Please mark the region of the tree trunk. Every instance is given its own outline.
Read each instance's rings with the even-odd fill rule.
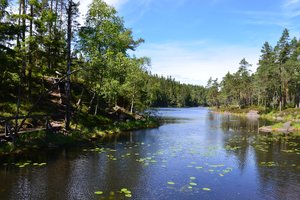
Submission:
[[[25,48],[26,44],[25,46],[26,29],[26,17],[25,19],[26,11],[26,7],[25,0],[22,1],[23,6],[22,9],[23,9],[22,14],[22,44],[23,48],[21,52],[22,52],[22,71],[23,81],[25,80],[26,76],[26,55],[25,57],[26,52]]]
[[[21,14],[22,6],[22,1],[20,0],[19,3],[19,14],[18,23],[18,27],[20,27],[21,23],[21,16],[20,18]],[[17,39],[17,46],[20,50],[20,36],[21,38],[20,33],[18,30]]]
[[[55,13],[57,17],[55,21],[55,28],[57,29],[58,13],[58,0],[56,0],[55,5]]]
[[[69,130],[70,128],[70,103],[71,99],[70,88],[70,80],[71,56],[71,49],[72,23],[72,7],[74,6],[72,0],[69,0],[68,4],[67,15],[68,18],[67,23],[68,21],[67,28],[67,75],[66,88],[66,92],[67,100],[66,105],[65,122],[65,126],[66,130]]]
[[[81,94],[79,99],[76,104],[76,110],[78,110],[78,108],[80,112],[80,107],[81,104],[84,91],[84,88],[82,88]]]
[[[28,93],[29,97],[31,96],[32,84],[32,72],[33,64],[32,51],[33,53],[32,45],[33,29],[33,5],[30,5],[30,31],[29,36],[30,34],[29,51],[29,56],[28,60],[29,64],[28,75]]]
[[[133,94],[131,101],[131,103],[130,112],[133,113],[134,100],[134,96]]]
[[[280,82],[279,93],[279,102],[280,100],[279,106],[279,110],[282,111],[282,104],[283,100],[282,93],[282,74],[281,63],[279,66],[279,78]]]
[[[19,126],[18,125],[18,120],[20,109],[21,88],[23,80],[23,75],[22,70],[19,70],[19,75],[20,79],[18,87],[17,101],[16,103],[17,109],[16,107],[15,124],[15,128],[14,126],[15,131],[14,134],[17,135],[18,133]],[[19,3],[19,12],[18,27],[22,26],[21,25],[21,18],[22,6],[24,2],[24,0],[20,0]],[[18,31],[17,38],[17,46],[20,52],[21,52],[21,45],[20,41],[21,37],[21,35]]]
[[[88,112],[89,113],[91,113],[92,106],[96,93],[94,90],[93,95],[89,103]]]
[[[63,17],[63,0],[61,0],[60,3],[61,3],[60,8],[60,30],[62,31]]]
[[[95,109],[94,116],[96,116],[98,112],[99,100],[99,95],[97,95],[97,101]]]

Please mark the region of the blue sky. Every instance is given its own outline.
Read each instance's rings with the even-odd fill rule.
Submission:
[[[217,78],[221,79],[228,71],[233,72],[237,70],[239,61],[245,57],[252,65],[251,70],[255,71],[260,54],[260,50],[264,42],[268,41],[273,45],[275,45],[281,34],[284,28],[289,28],[291,36],[300,37],[300,0],[211,0],[104,0],[110,5],[114,6],[125,21],[126,27],[132,28],[135,38],[143,37],[146,42],[140,46],[134,54],[137,56],[149,56],[152,61],[151,72],[173,77],[181,82],[205,85],[209,77]],[[84,14],[91,0],[80,0],[81,4],[80,10]]]

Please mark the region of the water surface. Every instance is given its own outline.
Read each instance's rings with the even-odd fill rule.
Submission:
[[[205,108],[166,109],[158,109],[157,114],[170,119],[177,119],[158,128],[143,130],[120,134],[119,136],[107,139],[95,148],[84,148],[58,149],[8,159],[0,162],[0,199],[148,199],[164,199],[168,200],[173,199],[278,199],[300,199],[300,140],[296,137],[285,137],[259,133],[257,128],[267,122],[213,113]],[[131,198],[120,192],[123,187],[131,192]],[[102,191],[102,195],[95,194],[96,191]]]

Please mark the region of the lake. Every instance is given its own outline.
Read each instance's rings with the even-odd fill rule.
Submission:
[[[231,199],[300,199],[300,138],[295,136],[284,136],[267,134],[258,132],[258,127],[269,123],[264,121],[214,113],[210,112],[207,108],[184,108],[180,109],[163,108],[157,109],[156,114],[165,118],[167,122],[158,128],[135,131],[121,134],[115,137],[108,138],[98,144],[96,148],[76,147],[65,149],[53,149],[19,157],[13,157],[0,161],[0,199],[81,199],[131,199],[158,200]]]

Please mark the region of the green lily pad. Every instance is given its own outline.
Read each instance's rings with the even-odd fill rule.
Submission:
[[[46,163],[41,163],[37,166],[41,166],[39,167],[46,165]]]
[[[197,183],[192,182],[188,183],[192,186],[197,186]]]
[[[102,195],[103,193],[103,191],[95,191],[94,194],[98,195]]]
[[[176,183],[169,181],[171,182],[168,182],[169,185],[174,185]]]
[[[190,177],[190,180],[195,180],[197,178],[195,177]]]
[[[202,190],[207,191],[211,191],[211,189],[209,188],[202,188]]]
[[[131,198],[132,196],[132,194],[125,194],[125,197]]]

